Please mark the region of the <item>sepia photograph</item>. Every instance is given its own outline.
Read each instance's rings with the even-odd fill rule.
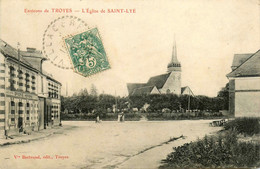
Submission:
[[[155,169],[206,168],[260,168],[260,0],[191,0],[187,1],[171,0],[41,0],[0,0],[0,169]]]

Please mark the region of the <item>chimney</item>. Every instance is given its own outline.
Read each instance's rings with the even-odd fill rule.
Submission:
[[[27,47],[27,52],[31,52],[32,53],[36,51],[36,48]]]

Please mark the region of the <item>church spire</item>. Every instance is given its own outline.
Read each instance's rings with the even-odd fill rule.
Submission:
[[[177,48],[175,39],[175,35],[174,38],[174,42],[172,51],[171,62],[168,64],[167,69],[168,67],[168,72],[175,71],[181,71],[181,65],[177,58]]]
[[[172,57],[171,62],[173,63],[177,63],[178,62],[177,55],[177,49],[175,37],[174,35],[174,41],[172,53]]]

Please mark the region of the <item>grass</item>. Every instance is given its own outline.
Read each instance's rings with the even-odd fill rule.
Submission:
[[[224,126],[225,130],[235,130],[240,134],[248,135],[251,136],[255,134],[259,134],[260,132],[260,126],[259,119],[257,118],[243,117],[245,118],[238,118],[234,120],[231,121]]]
[[[259,142],[244,142],[238,141],[238,135],[242,133],[250,135],[259,133],[259,119],[255,120],[255,118],[244,118],[240,119],[237,119],[226,124],[224,131],[219,133],[215,136],[206,136],[202,139],[195,142],[187,143],[182,146],[175,147],[173,152],[168,155],[166,159],[162,160],[162,164],[159,169],[178,168],[229,168],[242,167],[246,168],[250,167],[260,167],[260,146]]]

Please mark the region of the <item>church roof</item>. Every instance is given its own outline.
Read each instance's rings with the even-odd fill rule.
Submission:
[[[230,73],[226,75],[228,76],[226,77],[241,77],[256,76],[260,76],[260,50],[259,50],[254,54],[252,55],[241,64],[235,69]]]
[[[150,94],[153,89],[155,86],[144,86],[146,87],[141,87],[134,89],[134,90],[132,94],[133,95],[149,94]]]
[[[147,85],[151,86],[155,86],[158,88],[156,89],[161,89],[170,75],[172,73],[168,72],[170,73],[163,74],[156,76],[152,77],[148,80]]]
[[[137,88],[142,87],[148,85],[145,83],[127,83],[127,87],[129,94],[129,95],[133,94],[133,91]]]
[[[250,54],[235,54],[233,59],[232,66],[233,67],[237,67],[247,60],[249,57],[253,55],[252,53]]]

